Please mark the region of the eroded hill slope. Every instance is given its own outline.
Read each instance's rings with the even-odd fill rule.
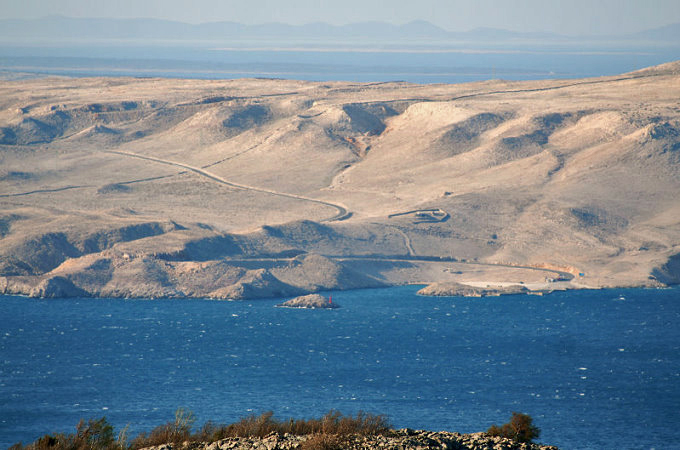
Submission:
[[[52,78],[0,82],[0,291],[41,296],[108,296],[245,298],[294,295],[312,291],[436,281],[545,284],[546,279],[570,279],[568,287],[652,285],[678,282],[677,256],[680,251],[680,78],[677,62],[642,71],[601,79],[524,82],[493,81],[458,85],[319,83],[279,80],[185,80],[110,78]]]

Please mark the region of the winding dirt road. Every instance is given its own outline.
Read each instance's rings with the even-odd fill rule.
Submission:
[[[293,194],[276,191],[233,182],[225,179],[202,168],[174,161],[122,151],[109,150],[105,153],[115,154],[182,168],[204,177],[214,182],[234,188],[253,191],[281,197],[294,199],[313,203],[333,208],[338,212],[332,216],[318,221],[320,222],[328,222],[345,220],[351,216],[351,213],[342,205]]]

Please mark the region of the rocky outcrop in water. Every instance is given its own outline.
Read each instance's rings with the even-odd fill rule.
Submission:
[[[315,309],[335,309],[340,306],[323,296],[318,294],[311,294],[294,298],[278,305],[280,307]]]
[[[418,295],[431,296],[453,296],[476,297],[497,296],[515,294],[524,294],[530,292],[527,288],[519,285],[479,287],[453,282],[443,282],[441,283],[433,283],[418,291]]]

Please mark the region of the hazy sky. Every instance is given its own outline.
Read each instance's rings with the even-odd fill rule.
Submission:
[[[565,34],[613,34],[633,32],[680,22],[680,0],[0,0],[0,18],[33,18],[56,14],[74,17],[159,18],[195,23],[217,21],[232,21],[251,24],[275,21],[296,24],[320,21],[336,24],[374,20],[380,20],[399,24],[419,19],[426,20],[448,30],[463,31],[478,27],[491,27],[522,31],[550,31]]]

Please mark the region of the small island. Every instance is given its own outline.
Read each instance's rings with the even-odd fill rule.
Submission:
[[[275,306],[280,307],[297,308],[316,309],[336,309],[340,307],[330,299],[318,294],[310,294],[297,297]]]
[[[503,295],[522,294],[531,293],[526,287],[519,285],[495,286],[478,287],[460,283],[452,282],[442,282],[440,283],[433,283],[419,290],[416,294],[426,296],[453,296],[476,297],[498,296]]]

